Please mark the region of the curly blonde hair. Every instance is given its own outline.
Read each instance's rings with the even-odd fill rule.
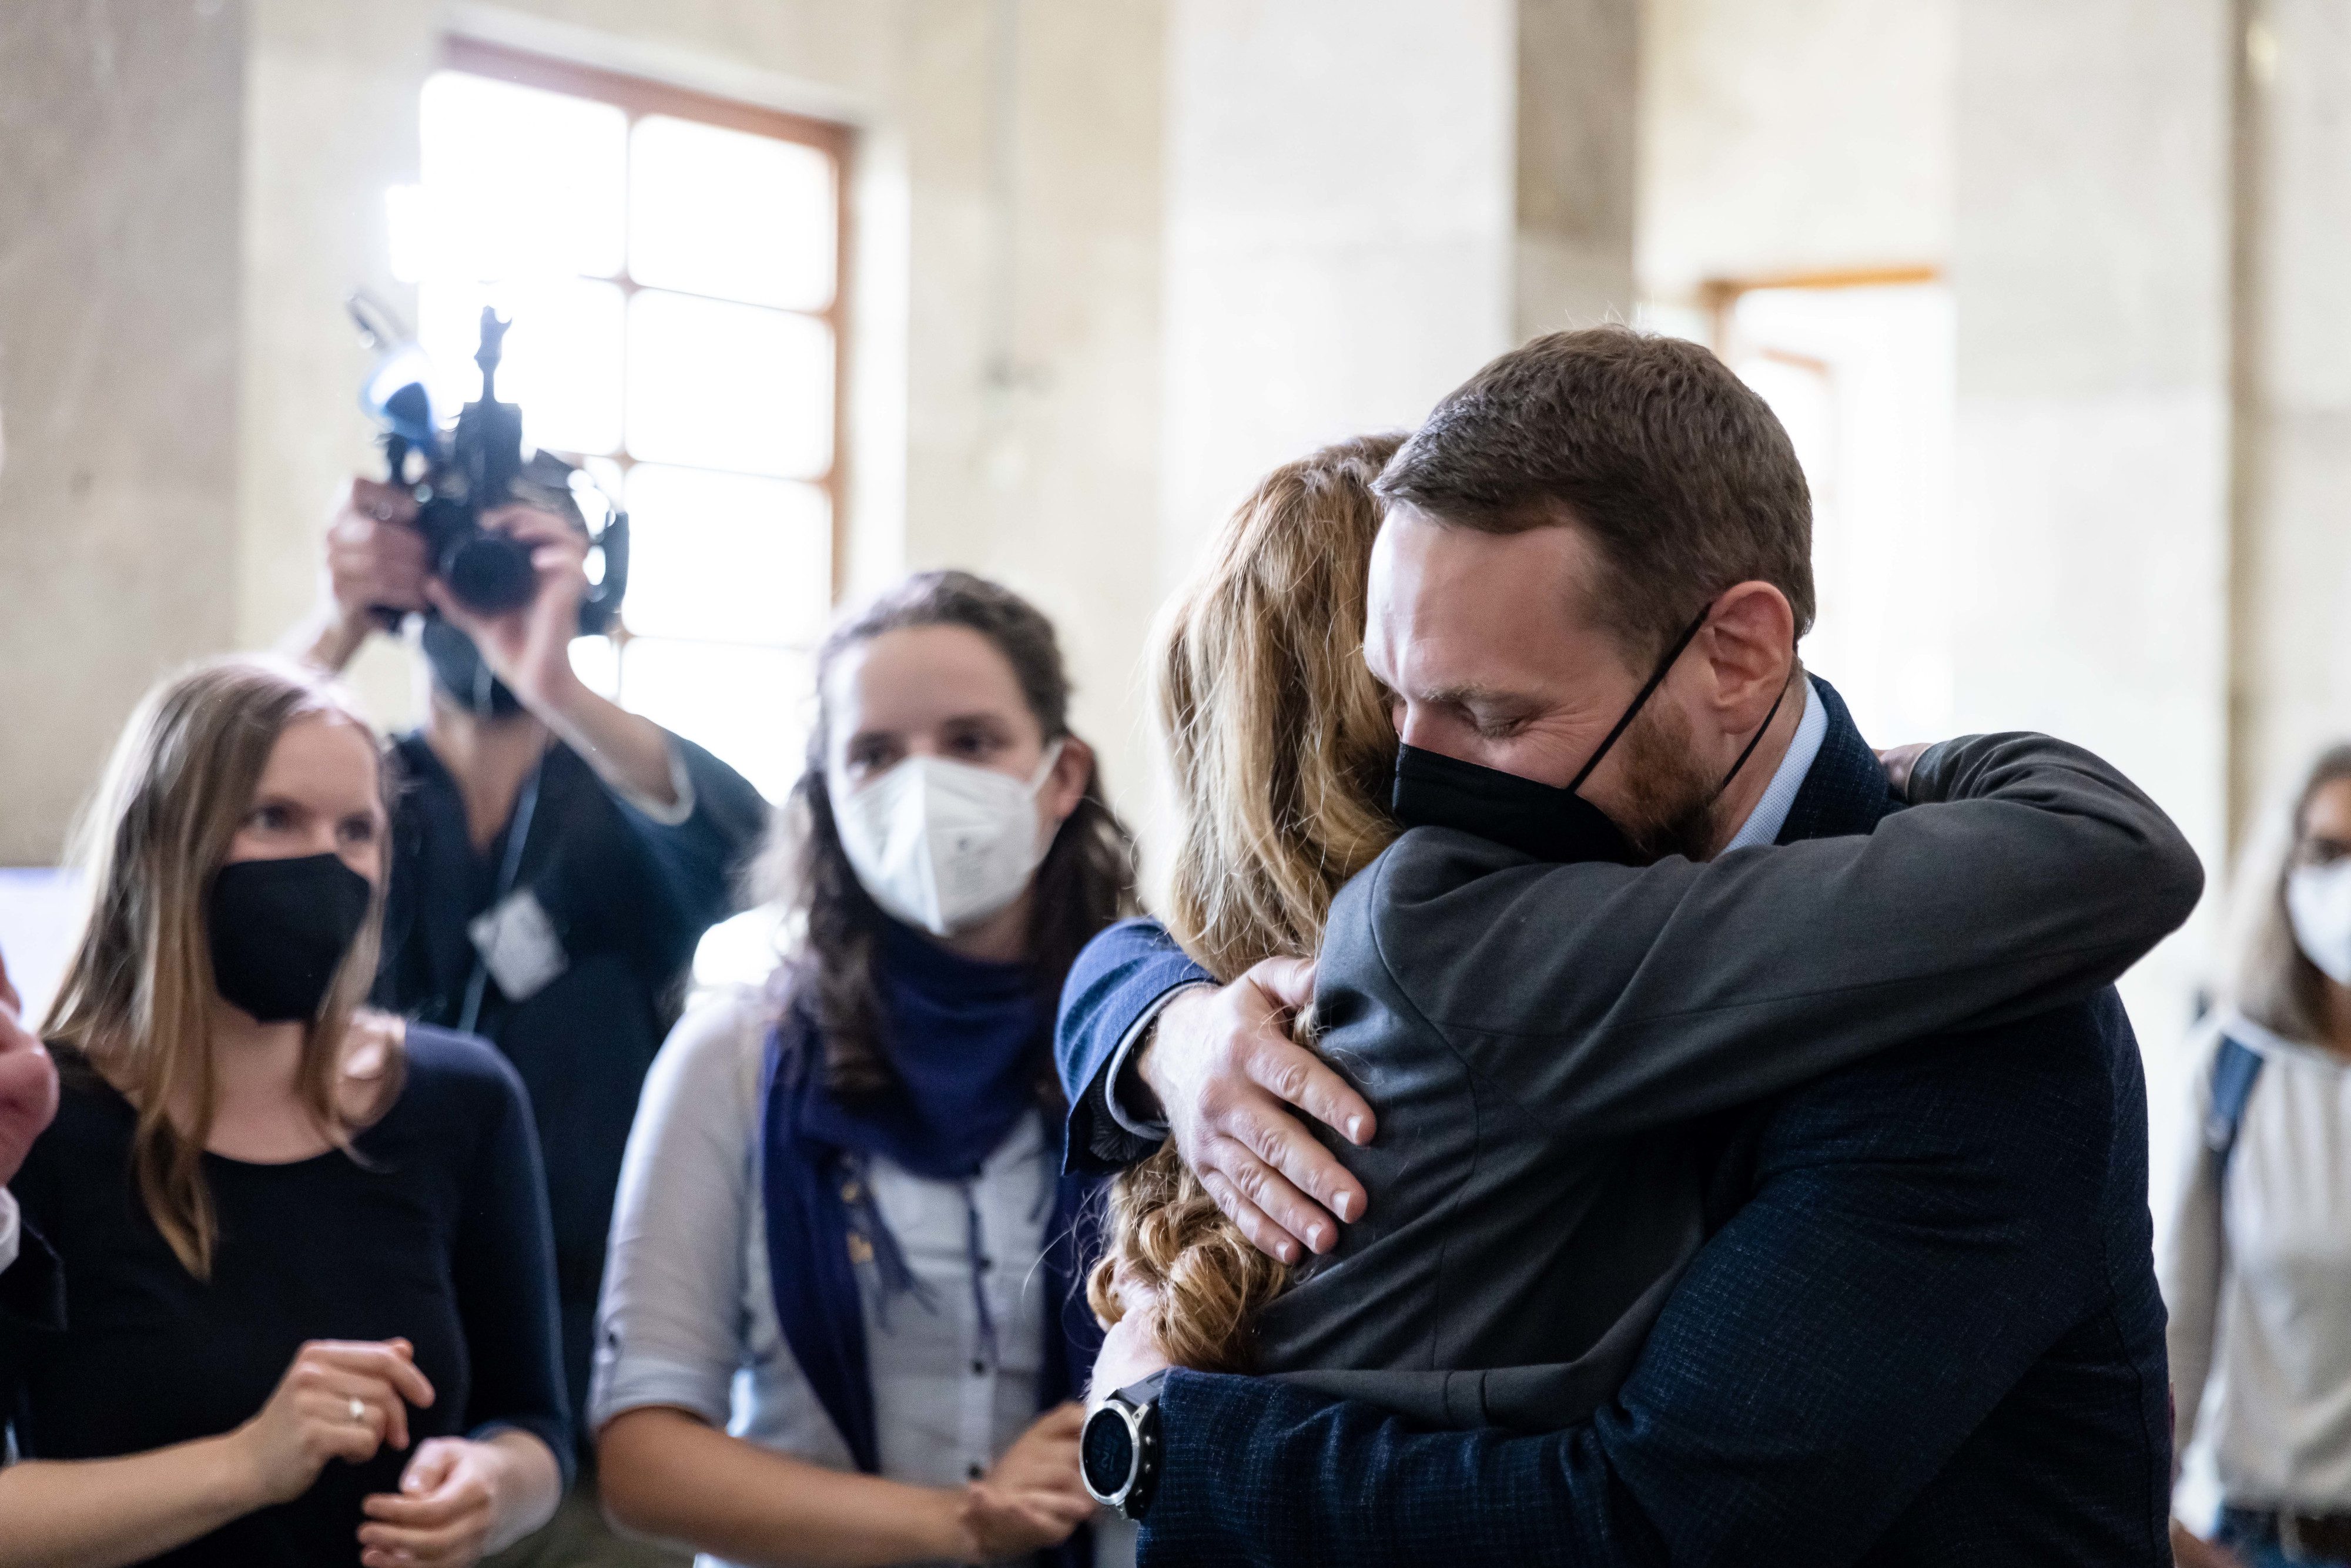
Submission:
[[[1203,571],[1176,603],[1159,632],[1157,707],[1177,785],[1178,836],[1170,877],[1169,929],[1187,952],[1221,982],[1270,957],[1313,956],[1336,891],[1389,844],[1398,831],[1384,806],[1397,744],[1385,699],[1363,661],[1367,569],[1381,511],[1372,486],[1403,438],[1385,434],[1337,443],[1269,474],[1224,525]],[[1259,1251],[1224,1215],[1169,1143],[1113,1186],[1106,1254],[1089,1278],[1089,1301],[1107,1324],[1123,1315],[1123,1291],[1151,1305],[1157,1337],[1172,1363],[1202,1370],[1243,1371],[1253,1364],[1255,1317],[1289,1283],[1290,1269]]]

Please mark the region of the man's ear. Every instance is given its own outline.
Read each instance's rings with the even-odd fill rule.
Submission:
[[[1073,734],[1064,737],[1061,753],[1040,791],[1040,799],[1055,821],[1065,821],[1074,812],[1096,768],[1096,755],[1089,744]]]
[[[1728,733],[1756,729],[1788,683],[1794,659],[1794,622],[1792,609],[1781,591],[1768,582],[1750,580],[1738,584],[1719,596],[1700,643],[1714,677],[1714,704]]]

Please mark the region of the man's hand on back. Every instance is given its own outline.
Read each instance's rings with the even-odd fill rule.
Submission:
[[[1189,990],[1167,1003],[1135,1067],[1161,1104],[1181,1155],[1218,1205],[1259,1249],[1287,1263],[1299,1260],[1301,1246],[1319,1254],[1336,1245],[1339,1221],[1361,1218],[1368,1200],[1361,1186],[1291,1113],[1294,1106],[1361,1145],[1374,1135],[1370,1106],[1319,1056],[1290,1040],[1291,1022],[1313,999],[1313,965],[1301,959],[1266,959],[1224,988]]]
[[[38,1039],[19,1022],[21,1000],[6,975],[4,960],[0,960],[0,1186],[14,1179],[34,1141],[48,1124],[57,1109],[58,1092],[56,1068]]]

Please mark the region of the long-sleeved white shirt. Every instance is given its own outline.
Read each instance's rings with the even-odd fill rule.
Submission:
[[[2226,1500],[2235,1506],[2325,1514],[2351,1512],[2351,1061],[2231,1016],[2222,1028],[2265,1060],[2247,1103],[2224,1184],[2204,1134],[2220,1030],[2207,1030],[2196,1057],[2194,1090],[2175,1131],[2182,1145],[2178,1186],[2158,1210],[2158,1271],[2170,1318],[2168,1334],[2179,1453],[2197,1444],[2209,1449]]]
[[[0,1270],[5,1270],[15,1262],[19,1248],[19,1222],[17,1207],[12,1196],[5,1187],[0,1187]]]
[[[594,1427],[636,1406],[674,1406],[759,1446],[843,1470],[854,1468],[846,1446],[794,1358],[777,1317],[769,1277],[760,1175],[760,1092],[768,1013],[756,994],[737,993],[700,1004],[678,1023],[648,1075],[620,1177],[589,1405]],[[882,1474],[915,1484],[955,1487],[983,1472],[1038,1416],[1047,1291],[1040,1263],[1050,1200],[1047,1128],[1032,1117],[964,1184],[929,1180],[879,1158],[867,1170],[874,1201],[930,1300],[877,1301],[870,1270],[862,1270]],[[1133,1528],[1105,1516],[1096,1527],[1098,1568],[1133,1563]],[[975,1281],[970,1240],[976,1213],[989,1262]],[[989,1347],[974,1287],[986,1291],[997,1332]]]

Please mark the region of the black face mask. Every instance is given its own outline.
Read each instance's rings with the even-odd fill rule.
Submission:
[[[422,648],[430,666],[435,687],[454,705],[485,717],[506,717],[521,712],[521,705],[515,694],[493,674],[471,640],[442,618],[435,616],[425,619],[422,631]]]
[[[332,853],[300,858],[239,862],[225,866],[214,881],[206,913],[215,984],[223,998],[266,1024],[314,1019],[366,918],[372,890],[370,883]]]
[[[1447,827],[1501,844],[1542,862],[1640,864],[1646,859],[1615,821],[1576,792],[1634,722],[1711,614],[1709,604],[1667,650],[1648,680],[1586,763],[1564,789],[1409,746],[1400,747],[1394,777],[1391,813],[1404,827]],[[1769,716],[1716,790],[1717,795],[1735,779],[1771,727],[1786,692],[1784,687]]]

